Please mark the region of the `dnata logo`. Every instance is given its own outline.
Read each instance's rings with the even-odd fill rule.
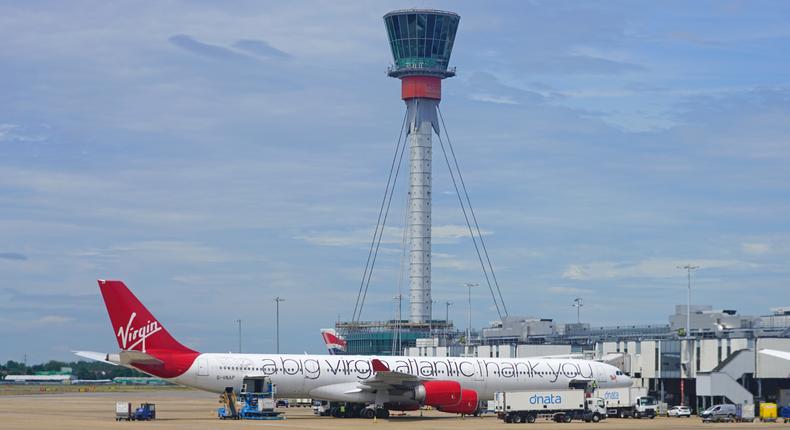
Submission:
[[[539,394],[535,394],[529,398],[530,404],[558,404],[562,403],[562,399],[561,395],[555,395],[549,394],[543,395]]]
[[[619,400],[620,398],[620,393],[616,391],[605,391],[603,394],[603,398],[607,400]]]
[[[157,321],[147,321],[143,327],[137,328],[131,327],[136,316],[136,312],[133,312],[130,317],[126,327],[119,327],[117,334],[123,350],[130,350],[141,344],[142,344],[141,351],[145,353],[145,340],[152,335],[162,329],[159,325]]]

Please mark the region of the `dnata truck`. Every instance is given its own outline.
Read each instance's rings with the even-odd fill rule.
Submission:
[[[498,418],[507,423],[533,423],[539,418],[550,419],[554,421],[568,423],[575,419],[590,422],[597,422],[607,417],[603,399],[594,397],[587,397],[585,391],[580,389],[568,389],[566,390],[526,391],[500,392],[495,394],[495,408]]]
[[[658,404],[655,398],[647,395],[647,388],[631,387],[622,387],[624,388],[596,389],[594,392],[594,396],[602,398],[605,403],[607,416],[612,417],[626,418],[630,417],[639,418],[645,417],[654,419],[657,414]]]

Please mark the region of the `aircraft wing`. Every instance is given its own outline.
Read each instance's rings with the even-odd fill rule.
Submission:
[[[413,388],[419,384],[423,379],[413,375],[401,372],[391,371],[387,365],[381,360],[374,358],[372,361],[374,376],[371,378],[361,383],[361,390],[370,391],[374,391],[380,389],[408,390]]]
[[[572,353],[570,354],[548,355],[536,356],[520,357],[522,358],[545,359],[583,359],[585,354],[577,353]]]
[[[790,352],[776,350],[768,349],[760,349],[759,352],[763,354],[779,358],[786,360],[790,360]]]

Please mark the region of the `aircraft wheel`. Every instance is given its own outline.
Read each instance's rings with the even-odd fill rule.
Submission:
[[[376,414],[375,410],[371,408],[364,408],[360,413],[361,418],[370,419],[374,418]]]

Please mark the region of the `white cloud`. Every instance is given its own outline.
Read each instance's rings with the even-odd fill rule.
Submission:
[[[42,142],[47,139],[42,135],[29,132],[19,125],[4,123],[0,125],[0,143],[5,142]]]
[[[435,243],[438,243],[444,241],[456,241],[457,239],[470,238],[469,230],[467,226],[457,225],[440,225],[438,226],[434,226],[432,230],[432,238]],[[490,235],[492,232],[481,228],[481,235]]]
[[[433,252],[432,255],[433,258],[431,263],[434,268],[461,270],[480,270],[479,262],[471,260],[459,259],[454,255],[450,254]]]
[[[101,253],[105,258],[121,254],[132,254],[146,259],[164,261],[176,261],[194,263],[218,263],[234,261],[266,261],[262,257],[229,252],[197,242],[156,240],[143,241],[114,246]]]
[[[56,315],[45,315],[31,322],[31,324],[42,325],[49,325],[62,324],[74,321],[74,318],[64,316]]]
[[[562,275],[564,279],[579,280],[600,280],[634,278],[670,278],[682,275],[677,267],[690,263],[689,261],[681,260],[657,259],[648,259],[635,263],[613,262],[607,261],[568,265]],[[693,264],[698,265],[702,269],[723,269],[752,268],[758,266],[754,264],[736,260],[719,260],[710,259],[690,261]]]
[[[476,101],[486,102],[491,103],[509,105],[517,105],[519,104],[513,97],[504,95],[495,95],[480,93],[473,93],[468,96],[469,99]]]
[[[336,246],[340,247],[369,245],[373,238],[373,230],[361,229],[342,231],[335,230],[323,232],[310,232],[296,236],[295,239],[302,240],[315,245],[324,246]],[[456,225],[438,225],[432,227],[432,240],[434,244],[439,244],[456,243],[460,240],[466,238],[470,238],[469,230],[466,226]],[[385,227],[381,239],[381,244],[401,244],[403,240],[403,231],[402,227]],[[481,229],[481,235],[488,235],[492,233],[487,230]]]
[[[761,255],[769,253],[771,250],[771,245],[767,243],[741,243],[741,248],[744,253],[755,255]]]
[[[552,287],[548,288],[549,292],[557,294],[588,294],[592,292],[592,290],[580,288],[568,287],[563,287]]]

